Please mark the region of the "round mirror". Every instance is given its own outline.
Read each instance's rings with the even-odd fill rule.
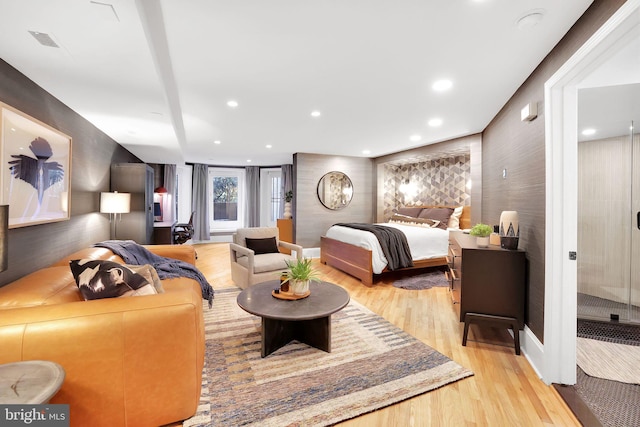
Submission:
[[[344,173],[336,171],[333,171],[326,174],[319,180],[317,190],[318,197],[321,203],[328,209],[337,210],[344,208],[350,203],[353,195],[353,186],[349,177]]]

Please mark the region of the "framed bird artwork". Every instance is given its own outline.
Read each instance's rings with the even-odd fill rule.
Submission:
[[[9,228],[15,228],[70,219],[70,194],[72,139],[64,133],[5,104],[0,102],[1,115],[0,126],[0,141],[1,145],[0,156],[0,204],[9,204]]]

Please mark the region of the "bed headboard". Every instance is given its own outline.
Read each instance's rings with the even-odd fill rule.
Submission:
[[[463,210],[459,220],[460,222],[460,229],[471,229],[471,206],[463,206]],[[459,206],[454,206],[432,205],[420,205],[414,207],[427,208],[439,208],[444,207],[455,208]]]

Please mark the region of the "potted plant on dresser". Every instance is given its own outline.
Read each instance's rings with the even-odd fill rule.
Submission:
[[[472,227],[469,234],[476,237],[476,243],[478,247],[488,247],[489,243],[489,237],[492,232],[492,227],[486,224],[478,223]]]

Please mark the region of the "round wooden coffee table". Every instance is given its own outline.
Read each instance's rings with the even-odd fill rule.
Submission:
[[[56,394],[62,385],[65,377],[65,372],[61,365],[51,361],[35,360],[23,361],[4,364],[0,364],[0,403],[7,404],[39,404],[48,403],[51,398]]]
[[[327,352],[331,352],[331,315],[345,307],[350,301],[349,295],[342,287],[326,282],[310,282],[310,296],[302,299],[292,301],[279,299],[272,296],[272,290],[279,288],[280,282],[275,280],[252,285],[242,291],[237,298],[238,305],[244,310],[262,318],[262,337],[261,356],[265,357],[293,340],[297,340]]]

